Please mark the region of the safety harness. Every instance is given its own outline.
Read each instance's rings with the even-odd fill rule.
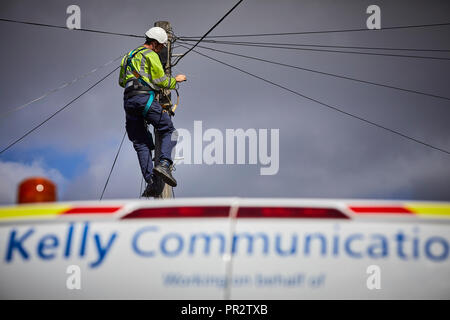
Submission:
[[[140,49],[135,49],[129,53],[126,62],[124,70],[124,75],[126,78],[126,71],[129,66],[133,75],[139,83],[145,87],[149,88],[149,90],[142,88],[138,88],[133,84],[134,89],[132,95],[141,94],[150,94],[149,100],[148,100],[145,108],[143,112],[143,116],[145,117],[155,97],[155,93],[153,87],[143,79],[142,75],[136,70],[131,62],[132,58],[138,53],[142,51],[148,49],[144,47]],[[171,116],[175,115],[174,111],[175,111],[179,104],[179,93],[177,89],[175,89],[177,96],[177,103],[173,104],[169,96],[162,89],[161,92],[166,97],[169,102],[169,105],[162,105],[163,112],[168,112]],[[170,80],[169,83],[170,86]]]
[[[129,66],[133,75],[143,86],[151,89],[151,90],[144,90],[144,88],[139,89],[134,92],[134,94],[149,94],[149,98],[144,109],[142,113],[145,119],[145,117],[155,97],[155,93],[152,89],[152,86],[145,81],[141,75],[135,68],[131,62],[132,58],[138,53],[142,51],[148,49],[144,47],[140,49],[139,50],[135,49],[129,53],[129,54],[127,58],[124,70],[125,76],[128,68]]]

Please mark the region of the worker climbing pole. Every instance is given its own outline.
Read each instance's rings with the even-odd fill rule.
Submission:
[[[178,83],[186,80],[186,76],[181,74],[171,78],[171,67],[175,65],[192,50],[230,14],[243,0],[240,0],[190,48],[179,57],[176,61],[172,63],[172,45],[175,40],[170,23],[166,21],[158,21],[153,28],[149,29],[145,34],[145,43],[129,53],[122,59],[119,83],[124,89],[124,107],[126,115],[126,130],[129,138],[137,152],[142,174],[147,184],[143,197],[168,198],[173,197],[173,190],[166,185],[173,187],[177,186],[177,182],[172,175],[173,167],[172,151],[177,142],[174,136],[176,132],[171,119],[178,104],[179,96],[176,89]],[[177,94],[177,103],[173,106],[170,90],[176,90]],[[155,144],[148,130],[148,122],[154,127],[155,137]],[[155,156],[152,160],[152,152],[155,148]]]
[[[171,120],[176,107],[171,100],[170,90],[176,90],[177,84],[186,80],[186,75],[171,76],[170,64],[173,38],[169,22],[159,21],[145,33],[145,43],[131,51],[122,59],[119,83],[124,89],[124,107],[126,115],[126,132],[137,153],[142,174],[147,184],[142,196],[147,197],[164,198],[173,197],[172,188],[177,186],[177,182],[172,175],[173,167],[172,152],[177,142],[174,138],[176,131]],[[154,127],[155,142],[148,128],[150,124]],[[155,156],[152,158],[152,150],[155,150]]]

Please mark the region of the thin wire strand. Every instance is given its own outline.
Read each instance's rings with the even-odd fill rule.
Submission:
[[[450,49],[429,49],[407,48],[377,47],[355,46],[329,45],[306,44],[290,43],[261,42],[234,41],[207,40],[203,40],[204,43],[215,43],[222,44],[241,45],[245,44],[260,45],[281,46],[304,47],[316,47],[348,49],[374,50],[399,51],[418,51],[441,52],[450,52]],[[185,41],[195,41],[197,40],[190,39],[178,38],[178,40]]]
[[[397,90],[412,93],[418,94],[431,97],[445,100],[450,101],[449,97],[431,94],[415,90],[407,89],[373,82],[340,75],[336,74],[329,73],[317,70],[305,68],[301,67],[268,60],[252,56],[244,55],[233,52],[226,51],[198,45],[200,46],[197,47],[209,50],[222,53],[254,60],[272,64],[306,71],[319,74],[325,75],[347,80],[378,86]]]
[[[330,53],[334,53],[363,55],[382,56],[392,57],[411,58],[421,59],[442,60],[450,60],[450,57],[443,57],[427,56],[409,55],[397,54],[381,53],[369,52],[347,51],[339,50],[317,49],[308,48],[290,47],[279,46],[261,45],[248,44],[242,43],[238,44],[234,43],[220,43],[216,41],[215,44],[220,44],[237,45],[251,47],[259,47],[277,49],[284,49],[302,51],[325,52]]]
[[[87,32],[103,34],[112,35],[131,37],[140,38],[144,38],[144,36],[137,35],[133,34],[128,34],[112,32],[98,30],[88,29],[70,29],[64,26],[53,25],[33,22],[22,21],[11,19],[0,18],[0,21],[14,23],[29,25],[35,26],[46,27],[62,29],[66,30],[75,31]]]
[[[6,111],[5,112],[0,114],[0,121],[3,120],[12,113],[20,110],[32,104],[45,98],[46,97],[71,85],[82,79],[86,78],[88,76],[93,74],[97,71],[107,66],[120,59],[124,56],[124,54],[120,56],[88,72],[79,77],[76,78],[69,82],[63,83],[62,85],[47,92],[41,96],[28,102],[24,104]]]
[[[271,81],[231,65],[197,51],[193,50],[196,53],[207,58],[251,76],[258,79],[275,86],[290,92],[294,94],[333,110],[356,119],[394,134],[420,144],[447,154],[450,155],[450,152],[444,149],[437,147],[425,142],[409,136],[400,132],[386,127],[371,121],[348,112],[342,110],[338,108],[305,95],[293,90]]]
[[[185,56],[199,44],[207,35],[211,32],[228,16],[243,0],[239,0],[225,15],[208,30],[196,43],[196,44],[181,56],[171,65],[174,66]]]
[[[121,66],[117,66],[117,67],[90,87],[82,93],[54,113],[49,117],[39,124],[31,129],[19,138],[17,139],[2,150],[0,151],[0,155],[1,154],[6,151],[14,145],[19,142],[27,136],[33,132],[51,119],[59,113],[68,107],[74,102],[93,88],[112,74]]]
[[[239,37],[251,37],[268,36],[293,35],[316,34],[336,33],[349,32],[358,32],[363,31],[380,32],[384,30],[404,29],[415,28],[438,27],[445,26],[449,26],[450,22],[446,22],[442,23],[426,24],[400,26],[384,27],[378,30],[370,30],[366,28],[354,29],[333,30],[315,31],[294,32],[274,33],[250,34],[232,35],[228,35],[208,36],[204,38],[216,38]],[[143,38],[143,35],[121,33],[98,30],[90,29],[69,29],[64,26],[53,25],[33,22],[23,21],[12,19],[0,18],[0,21],[12,23],[16,23],[36,26],[45,27],[55,28],[67,30],[72,30],[85,32],[89,32],[102,34],[122,36],[138,38]],[[200,38],[200,36],[182,36],[182,38]]]
[[[211,36],[206,38],[215,38],[238,37],[249,37],[272,36],[297,35],[314,34],[336,33],[351,32],[359,32],[363,31],[376,32],[381,32],[385,30],[405,29],[414,28],[438,27],[445,26],[449,26],[450,22],[445,22],[443,23],[423,24],[417,25],[395,26],[388,27],[384,27],[380,29],[376,29],[372,30],[367,28],[349,29],[337,30],[312,31],[295,32],[273,33],[248,34],[232,35],[225,35]],[[197,36],[183,36],[180,38],[200,38]]]
[[[119,148],[114,159],[112,166],[107,179],[101,195],[100,200],[102,200],[106,189],[110,179],[112,173],[116,163],[118,157],[120,152],[126,135],[126,131],[125,131],[120,144],[119,147]]]

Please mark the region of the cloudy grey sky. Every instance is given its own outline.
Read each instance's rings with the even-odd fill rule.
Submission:
[[[277,175],[260,176],[260,165],[179,165],[174,174],[180,185],[175,189],[176,197],[205,196],[370,198],[437,200],[450,200],[450,155],[423,146],[324,107],[191,52],[177,66],[174,72],[186,74],[189,80],[181,85],[181,102],[174,120],[175,127],[193,131],[194,120],[203,120],[203,129],[280,129],[280,169]],[[99,198],[124,131],[122,89],[117,86],[118,72],[108,78],[42,127],[0,156],[0,203],[14,203],[17,184],[24,178],[33,175],[45,175],[58,182],[60,200],[95,199]],[[1,113],[20,105],[131,50],[141,43],[141,39],[0,22],[3,47],[0,62],[5,76],[1,78]],[[450,150],[450,101],[338,79],[199,49],[206,54],[333,106],[446,150]],[[382,27],[448,22],[449,1],[405,1],[245,0],[242,4],[215,29],[211,35],[293,32],[366,28],[367,6],[375,3],[381,7]],[[198,36],[203,34],[234,5],[236,1],[211,0],[169,1],[17,1],[0,3],[0,18],[13,19],[65,26],[67,17],[66,8],[73,3],[81,7],[81,28],[141,35],[158,20],[169,20],[178,36]],[[299,66],[449,97],[450,61],[233,46],[214,44],[216,48]],[[407,48],[450,49],[450,26],[431,28],[245,38],[235,40],[298,43],[329,45]],[[11,115],[0,119],[0,146],[4,147],[96,82],[117,65],[111,64],[85,79]],[[139,195],[140,173],[136,155],[130,142],[126,139],[104,198],[135,198]],[[450,57],[449,53],[403,52],[401,53]]]

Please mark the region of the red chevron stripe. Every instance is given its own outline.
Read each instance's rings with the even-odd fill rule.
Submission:
[[[414,214],[413,212],[408,209],[404,207],[384,206],[349,206],[349,209],[358,214]]]
[[[62,213],[65,214],[111,214],[116,212],[122,208],[123,207],[74,207]]]

